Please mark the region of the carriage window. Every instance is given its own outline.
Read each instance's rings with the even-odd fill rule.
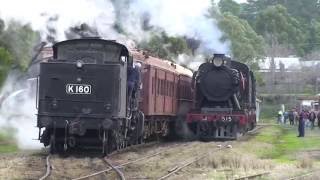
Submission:
[[[161,95],[164,95],[164,82],[165,81],[161,80]]]
[[[157,93],[159,96],[160,92],[160,80],[158,78],[157,82],[158,80]]]
[[[168,81],[166,79],[165,84],[165,95],[168,96]]]
[[[152,81],[152,94],[154,94],[155,86],[155,81],[154,83],[155,79],[153,76]]]
[[[173,97],[177,96],[176,95],[175,88],[176,84],[174,82],[173,85]]]
[[[173,98],[174,96],[174,82],[171,82],[171,94]]]
[[[171,92],[172,84],[173,83],[169,82],[169,86],[168,91],[169,91],[168,94],[171,98],[172,95],[172,90]]]

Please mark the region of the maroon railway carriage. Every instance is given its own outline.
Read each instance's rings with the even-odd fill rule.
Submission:
[[[208,62],[204,63],[199,67],[198,71],[193,74],[193,87],[195,90],[195,103],[193,108],[187,115],[187,123],[194,134],[203,139],[217,139],[221,138],[226,139],[237,139],[238,136],[255,127],[256,123],[255,105],[256,98],[255,81],[253,73],[247,65],[230,59],[220,54],[221,55],[216,55]]]
[[[181,66],[168,61],[149,56],[142,52],[135,50],[131,50],[134,60],[134,61],[142,63],[141,73],[142,81],[142,88],[140,96],[140,108],[145,116],[144,130],[145,138],[154,135],[166,136],[169,132],[169,124],[175,121],[179,113],[182,113],[186,114],[191,107],[193,103],[191,88],[192,72],[188,69],[184,68]]]

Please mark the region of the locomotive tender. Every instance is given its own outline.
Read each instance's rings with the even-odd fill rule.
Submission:
[[[254,128],[256,124],[256,116],[255,112],[256,106],[256,97],[255,80],[254,75],[247,65],[230,59],[221,54],[215,54],[214,57],[207,62],[202,64],[194,74],[192,87],[195,89],[195,104],[192,110],[187,115],[186,120],[192,132],[198,137],[205,140],[212,139],[236,139],[245,132]]]
[[[164,136],[168,134],[170,124],[175,120],[181,104],[192,105],[191,86],[191,71],[170,62],[161,60],[147,55],[135,50],[130,51],[123,45],[116,42],[94,38],[77,39],[60,42],[53,46],[53,58],[45,62],[40,63],[40,73],[38,83],[37,103],[38,111],[37,127],[39,128],[39,140],[46,146],[50,146],[50,151],[54,153],[71,148],[86,147],[101,147],[104,154],[133,144],[137,144],[152,136]],[[128,95],[127,78],[129,67],[133,67],[133,62],[138,62],[143,65],[139,71],[142,81],[132,97]]]

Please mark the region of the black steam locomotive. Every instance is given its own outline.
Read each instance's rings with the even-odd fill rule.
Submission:
[[[122,148],[130,144],[138,143],[142,140],[144,115],[138,108],[134,107],[134,98],[128,98],[127,93],[127,71],[129,66],[132,66],[133,61],[128,50],[124,45],[111,41],[94,38],[69,40],[58,43],[53,46],[53,59],[40,63],[40,72],[38,88],[38,115],[37,126],[39,129],[39,140],[46,146],[50,145],[50,149],[52,153],[77,147],[102,147],[103,153],[107,153],[113,150]]]
[[[229,139],[236,139],[238,136],[255,127],[256,123],[256,116],[255,112],[256,106],[256,100],[255,79],[253,73],[247,65],[230,59],[222,54],[215,54],[213,58],[199,67],[198,71],[193,74],[193,86],[195,90],[195,104],[193,109],[188,114],[186,120],[190,128],[197,137],[204,139],[214,139],[218,138]]]

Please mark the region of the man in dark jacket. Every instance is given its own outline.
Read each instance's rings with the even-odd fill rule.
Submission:
[[[128,67],[127,76],[128,93],[129,105],[131,105],[128,107],[132,107],[131,106],[132,105],[136,103],[132,101],[135,100],[136,96],[136,93],[140,85],[140,70],[141,64],[139,63],[135,63],[133,67],[131,66]]]
[[[294,113],[294,109],[290,110],[288,115],[290,123],[290,125],[294,125],[294,121],[295,117]]]
[[[317,121],[318,124],[319,129],[320,127],[320,109],[317,114],[317,119],[318,123]]]
[[[311,129],[315,128],[314,127],[315,119],[316,119],[316,115],[314,111],[311,111],[309,115],[309,119],[311,123]]]
[[[299,124],[298,128],[299,134],[297,137],[304,137],[305,133],[305,122],[308,120],[309,116],[309,115],[306,109],[302,110],[302,111],[299,116]]]

